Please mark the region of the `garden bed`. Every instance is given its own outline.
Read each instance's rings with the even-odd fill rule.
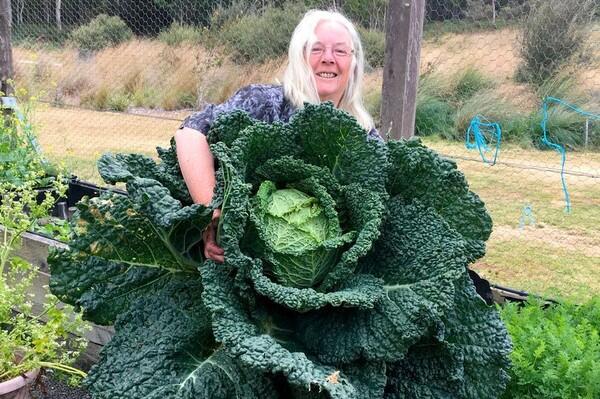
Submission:
[[[34,232],[27,232],[22,237],[21,247],[13,254],[24,259],[37,267],[38,272],[32,288],[34,311],[41,311],[49,282],[49,270],[47,260],[49,248],[68,248],[67,244],[52,238],[47,235]],[[68,189],[65,198],[58,198],[51,215],[60,218],[69,218],[73,212],[75,204],[85,196],[95,197],[109,190],[87,182],[81,181],[76,178],[71,178],[68,184]],[[100,350],[111,338],[113,334],[112,327],[92,325],[92,329],[85,335],[88,342],[87,349],[78,362],[77,367],[86,370],[97,361]],[[50,189],[40,188],[37,200],[42,200]]]

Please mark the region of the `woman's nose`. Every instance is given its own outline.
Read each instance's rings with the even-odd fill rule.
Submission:
[[[325,48],[325,49],[322,55],[322,62],[331,63],[335,62],[334,61],[333,50],[330,48]]]

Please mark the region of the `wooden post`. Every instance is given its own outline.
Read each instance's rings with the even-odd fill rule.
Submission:
[[[0,89],[4,96],[12,96],[13,90],[10,80],[13,78],[13,64],[11,40],[11,29],[12,21],[11,4],[10,0],[0,0],[0,75],[1,85]]]
[[[421,41],[423,28],[425,0],[390,0],[386,17],[386,38],[382,93],[381,128],[382,137],[395,139],[412,137],[414,133],[416,98],[419,74]]]

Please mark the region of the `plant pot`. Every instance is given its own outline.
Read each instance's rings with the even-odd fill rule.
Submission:
[[[39,370],[34,370],[29,372],[25,373],[25,375],[16,377],[8,381],[0,382],[0,399],[31,399],[30,391],[30,387],[35,381],[39,373]]]

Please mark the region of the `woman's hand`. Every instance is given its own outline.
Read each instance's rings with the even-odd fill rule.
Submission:
[[[210,259],[218,263],[224,263],[224,250],[217,245],[216,239],[216,235],[219,218],[221,213],[221,209],[214,209],[213,214],[211,222],[208,226],[203,233],[202,237],[204,242],[204,255],[206,259]]]

